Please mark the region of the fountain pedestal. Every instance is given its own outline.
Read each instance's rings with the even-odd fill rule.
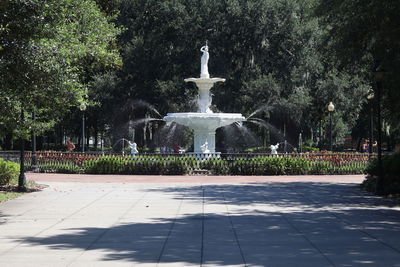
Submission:
[[[194,153],[211,153],[215,152],[215,131],[201,130],[194,130]]]
[[[194,131],[194,153],[206,153],[204,145],[207,143],[207,148],[211,154],[215,152],[215,133],[217,128],[225,126],[237,122],[244,121],[245,119],[242,114],[236,113],[208,113],[191,112],[187,113],[169,113],[162,119],[168,123],[174,122],[188,127]]]
[[[200,78],[188,78],[183,81],[188,82],[194,82],[199,90],[197,104],[198,102],[198,111],[196,112],[205,113],[213,113],[210,108],[210,106],[212,102],[212,96],[210,92],[210,90],[216,82],[225,82],[225,79],[221,78],[208,78],[202,77]]]

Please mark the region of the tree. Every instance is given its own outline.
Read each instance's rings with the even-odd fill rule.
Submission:
[[[86,88],[91,76],[95,73],[98,68],[119,66],[119,55],[115,45],[115,39],[120,30],[110,23],[93,1],[52,0],[38,1],[11,0],[1,6],[1,41],[0,45],[1,87],[0,97],[9,107],[0,119],[2,123],[8,131],[24,130],[26,138],[28,131],[33,127],[38,132],[42,132],[49,128],[67,112],[71,106],[76,106],[87,98]],[[39,119],[34,123],[30,120],[26,121],[24,125],[18,120],[21,109],[28,112],[36,112]],[[25,114],[25,118],[31,117]]]
[[[115,44],[115,39],[120,30],[110,23],[94,2],[90,0],[79,1],[67,0],[48,0],[44,1],[34,0],[10,0],[1,5],[0,30],[0,77],[1,83],[0,98],[9,108],[0,118],[3,129],[16,135],[21,139],[21,172],[19,184],[19,188],[24,189],[23,163],[24,139],[28,138],[31,131],[42,132],[51,127],[72,107],[88,100],[86,86],[96,69],[104,67],[112,67],[119,64],[119,56]]]
[[[323,46],[325,49],[324,54],[332,62],[337,62],[336,67],[341,71],[345,70],[358,76],[362,84],[373,86],[372,68],[379,63],[386,72],[384,82],[383,101],[384,113],[384,118],[389,121],[395,131],[399,132],[400,124],[398,113],[400,106],[399,102],[400,94],[397,87],[400,82],[400,78],[397,73],[400,66],[400,59],[398,55],[400,48],[400,30],[398,26],[400,22],[399,16],[400,8],[400,2],[393,0],[384,1],[374,0],[368,0],[364,1],[358,0],[351,1],[339,0],[331,0],[327,1],[319,1],[316,11],[323,25],[326,32]]]
[[[117,91],[120,96],[119,103],[126,99],[142,99],[157,106],[161,113],[180,111],[193,111],[193,100],[196,94],[194,85],[184,85],[183,78],[198,75],[200,53],[198,49],[208,40],[211,57],[209,67],[211,75],[226,78],[226,83],[216,85],[213,91],[214,95],[214,111],[251,113],[257,108],[268,103],[275,108],[274,116],[278,116],[285,110],[286,121],[295,120],[294,128],[299,128],[303,111],[311,101],[310,96],[311,86],[315,87],[318,76],[323,69],[319,64],[316,42],[319,34],[318,25],[310,16],[311,12],[309,2],[291,0],[279,1],[274,0],[264,1],[260,0],[244,1],[231,0],[215,1],[171,0],[158,1],[124,0],[121,5],[118,23],[127,30],[120,37],[124,64],[121,74],[121,82]],[[145,112],[136,112],[132,117],[143,117]]]

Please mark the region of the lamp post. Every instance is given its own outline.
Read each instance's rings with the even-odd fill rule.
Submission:
[[[302,153],[302,133],[299,133],[299,152]]]
[[[31,169],[34,171],[38,170],[37,169],[37,163],[36,146],[36,135],[35,128],[36,114],[34,110],[32,113],[33,128],[32,131],[32,146],[31,163]]]
[[[25,167],[24,162],[25,164],[25,157],[24,159],[25,151],[25,141],[23,136],[21,136],[20,141],[20,172],[18,180],[18,191],[22,192],[26,192],[27,191],[26,184]],[[25,118],[24,115],[24,111],[22,107],[21,109],[21,115],[20,113],[21,125],[25,124],[24,123]]]
[[[81,142],[82,148],[82,153],[86,152],[85,151],[85,111],[87,107],[85,103],[81,103],[79,107],[82,112],[82,144]]]
[[[384,73],[382,69],[381,65],[377,65],[376,67],[375,65],[373,72],[375,80],[376,87],[377,107],[377,112],[378,134],[377,138],[378,156],[378,175],[376,189],[376,194],[379,195],[384,195],[384,174],[382,160],[382,131],[381,108],[381,100],[382,84]]]
[[[370,103],[370,119],[369,139],[369,148],[368,146],[369,154],[370,159],[373,152],[373,107],[372,102],[375,96],[374,90],[372,89],[370,89],[367,94],[367,98]]]
[[[332,114],[335,108],[335,107],[332,102],[330,102],[327,108],[328,108],[330,121],[330,149],[331,153],[333,149],[332,140]]]

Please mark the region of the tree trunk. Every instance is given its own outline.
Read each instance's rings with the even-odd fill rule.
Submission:
[[[96,117],[94,120],[94,126],[93,124],[94,130],[94,149],[97,150],[98,146],[98,137],[99,133],[98,128],[98,121]]]
[[[13,135],[12,133],[8,133],[8,135],[7,133],[4,139],[4,145],[3,149],[6,150],[12,150],[13,148]]]
[[[85,132],[87,133],[85,133],[86,137],[85,135],[86,141],[86,150],[89,151],[90,139],[90,135],[89,128],[87,127]]]
[[[59,124],[59,131],[58,142],[61,148],[64,144],[64,129],[62,125],[63,124]]]

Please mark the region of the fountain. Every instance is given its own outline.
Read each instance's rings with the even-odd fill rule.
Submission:
[[[197,105],[198,103],[198,108],[197,112],[175,113],[169,113],[162,119],[169,124],[174,122],[188,127],[194,131],[194,153],[216,153],[215,148],[215,137],[216,129],[237,122],[245,121],[245,118],[239,113],[213,113],[210,108],[212,101],[212,97],[210,90],[216,82],[225,82],[225,79],[221,78],[210,78],[208,71],[208,64],[209,56],[208,47],[207,43],[199,50],[204,53],[201,58],[201,69],[200,78],[190,78],[183,80],[186,82],[194,82],[199,90]]]

